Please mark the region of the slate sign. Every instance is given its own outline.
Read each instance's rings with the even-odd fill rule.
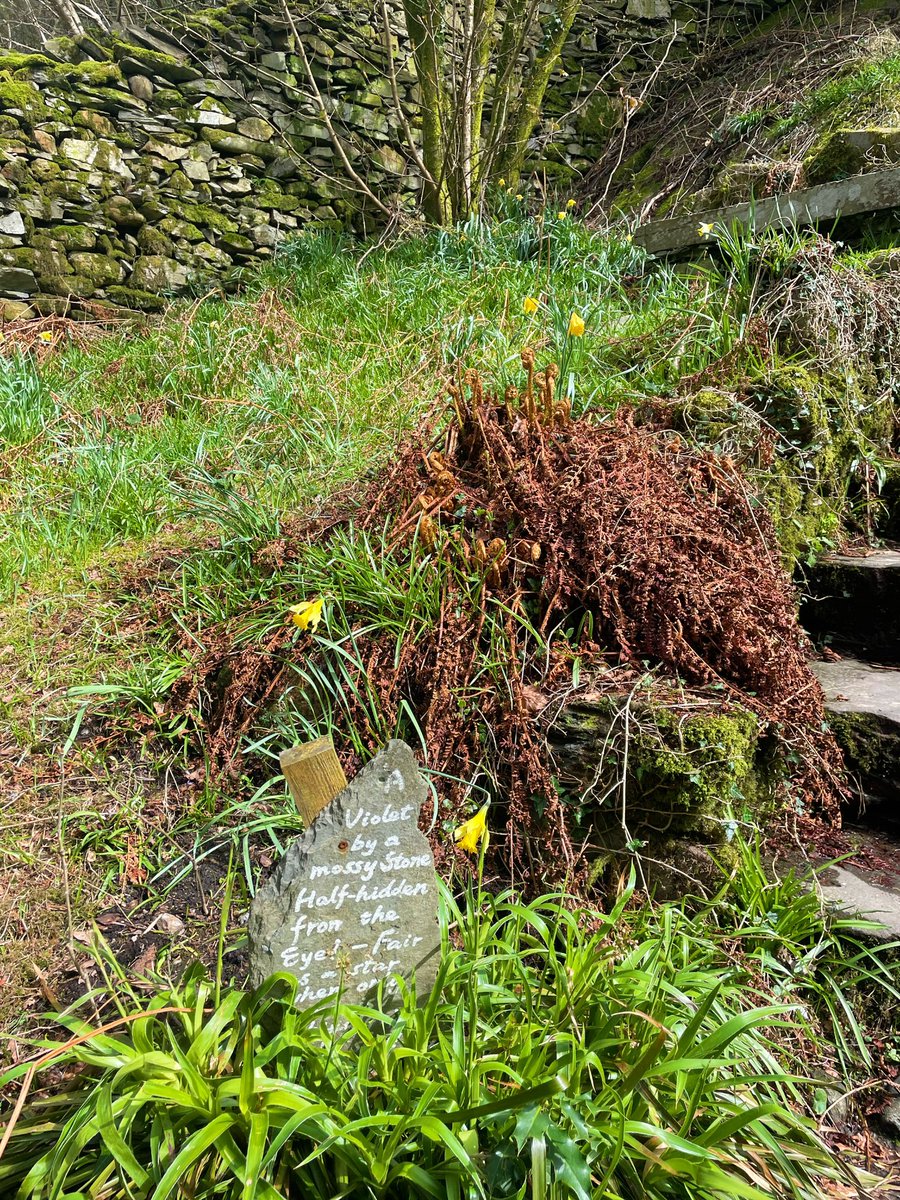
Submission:
[[[396,740],[389,743],[316,818],[308,830],[289,849],[268,882],[255,894],[249,922],[251,971],[255,985],[276,971],[289,971],[298,977],[296,1004],[302,1009],[340,993],[347,1003],[363,1001],[377,982],[396,973],[415,980],[418,995],[430,993],[440,956],[436,877],[432,852],[416,821],[428,790],[408,745]]]

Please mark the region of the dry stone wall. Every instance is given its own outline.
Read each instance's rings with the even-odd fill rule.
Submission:
[[[150,30],[130,28],[105,38],[51,39],[40,54],[0,54],[0,317],[114,307],[156,309],[164,296],[211,284],[227,287],[237,269],[271,256],[281,239],[306,225],[364,231],[375,223],[362,197],[347,190],[319,106],[311,94],[292,30],[272,0],[236,3],[178,17]],[[659,0],[589,0],[547,98],[547,120],[535,139],[533,163],[543,177],[564,187],[595,160],[618,120],[629,81],[646,75],[663,57],[669,70],[736,25],[759,15],[769,0],[713,7]],[[372,13],[327,0],[296,22],[326,108],[360,174],[381,197],[414,208],[418,186],[392,98],[380,20]],[[416,124],[416,81],[400,57],[397,81],[404,115]],[[405,38],[399,7],[391,9],[392,36],[402,48]]]

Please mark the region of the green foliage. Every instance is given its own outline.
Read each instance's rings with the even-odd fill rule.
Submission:
[[[773,138],[783,137],[803,121],[821,123],[823,118],[828,117],[827,128],[834,128],[838,123],[847,124],[873,113],[896,112],[900,101],[900,53],[849,64],[847,68],[795,102],[789,115],[774,126],[771,132]]]
[[[822,1176],[851,1178],[835,1164],[803,1117],[800,1084],[780,1063],[777,1041],[801,1030],[799,1013],[784,1006],[748,1007],[740,970],[722,970],[722,951],[682,910],[663,906],[653,916],[631,908],[628,888],[610,913],[573,911],[562,896],[527,904],[468,891],[461,908],[446,893],[443,900],[444,953],[435,989],[420,1006],[406,987],[384,1007],[384,992],[364,1006],[325,1002],[301,1013],[292,1008],[293,978],[275,975],[255,993],[223,992],[198,971],[152,996],[121,996],[119,1014],[99,1030],[71,1012],[60,1017],[73,1039],[44,1055],[46,1065],[82,1065],[70,1091],[53,1087],[15,1127],[0,1172],[4,1194],[46,1200],[76,1196],[153,1198],[190,1194],[197,1197],[483,1197],[493,1195],[618,1200],[819,1197]],[[1,1083],[22,1077],[24,1065],[9,1071]]]
[[[826,910],[817,891],[816,876],[781,867],[777,875],[765,863],[760,843],[738,838],[734,841],[735,864],[717,910],[720,929],[737,939],[746,958],[754,960],[776,996],[787,1001],[798,998],[812,1007],[823,1021],[843,1074],[876,1070],[861,1013],[870,1005],[881,1012],[891,1012],[900,998],[894,958],[899,945],[872,945],[869,935],[881,927],[856,915]]]

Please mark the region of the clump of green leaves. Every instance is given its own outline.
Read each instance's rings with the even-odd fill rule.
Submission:
[[[798,1082],[781,1066],[773,1038],[800,1018],[785,1006],[750,1008],[739,971],[721,971],[722,955],[681,909],[635,910],[628,888],[610,913],[573,911],[565,897],[550,895],[525,906],[509,895],[493,898],[470,890],[461,906],[443,895],[444,952],[435,989],[420,1007],[409,989],[393,1005],[324,1003],[302,1012],[292,1008],[293,978],[278,974],[254,993],[221,990],[199,972],[153,996],[120,998],[120,1017],[98,1030],[71,1012],[61,1017],[73,1039],[44,1060],[81,1069],[73,1091],[46,1090],[14,1128],[0,1170],[2,1194],[46,1200],[79,1197],[261,1197],[536,1197],[617,1200],[731,1197],[766,1200],[774,1195],[806,1200],[821,1195],[819,1179],[841,1172],[798,1110],[802,1103]],[[24,1064],[6,1074],[5,1084],[24,1073]]]

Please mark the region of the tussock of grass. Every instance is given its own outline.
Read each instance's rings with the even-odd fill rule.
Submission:
[[[395,1004],[341,1005],[335,1000],[297,1013],[292,977],[276,975],[254,994],[225,990],[199,972],[146,998],[118,978],[119,1018],[111,1011],[102,1030],[75,1010],[58,1018],[75,1040],[41,1055],[43,1066],[83,1065],[70,1091],[54,1088],[13,1131],[0,1182],[26,1200],[39,1200],[104,1179],[111,1194],[174,1195],[187,1185],[194,1194],[233,1197],[347,1196],[349,1200],[532,1195],[570,1200],[660,1200],[664,1197],[818,1200],[825,1178],[853,1183],[854,1173],[831,1157],[804,1111],[804,1083],[784,1064],[786,1046],[813,1034],[799,1007],[769,1003],[717,933],[672,905],[653,912],[631,906],[633,879],[610,913],[570,909],[565,897],[547,896],[527,906],[507,894],[494,898],[469,891],[460,905],[445,894],[442,907],[444,947],[435,988],[422,1006],[407,988]],[[749,918],[742,933],[748,938],[767,935]]]

